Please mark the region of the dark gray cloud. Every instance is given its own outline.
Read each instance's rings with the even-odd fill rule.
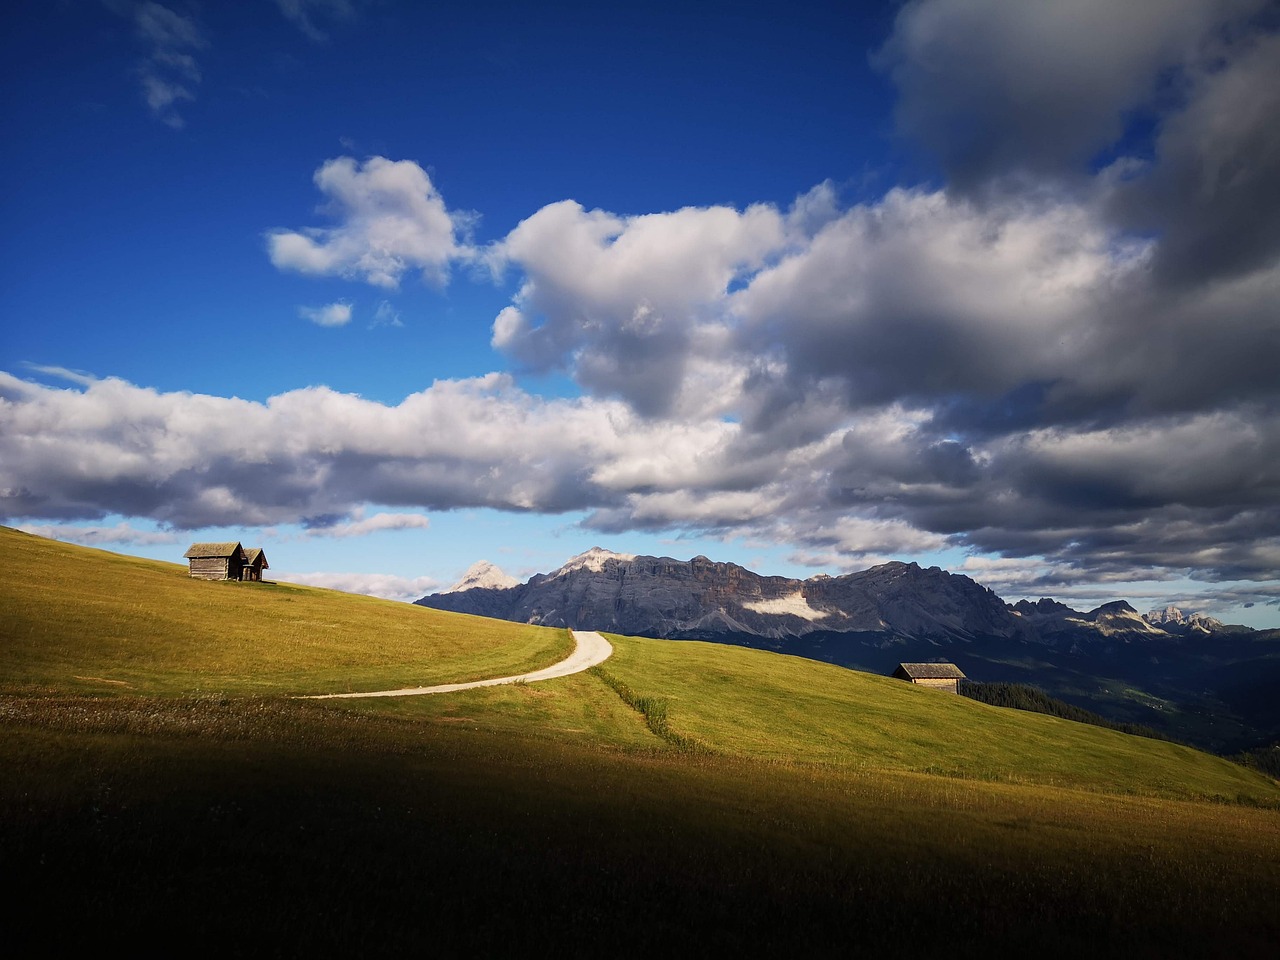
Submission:
[[[1123,138],[1128,123],[1139,107],[1157,111],[1177,95],[1181,73],[1212,54],[1207,48],[1221,35],[1266,5],[1266,0],[1131,0],[1122,4],[1100,0],[1059,0],[1053,3],[1007,3],[1000,0],[914,0],[902,6],[892,34],[876,58],[898,86],[897,121],[902,132],[929,151],[945,171],[950,188],[972,193],[1001,180],[1015,185],[1044,180],[1083,180],[1094,157]]]
[[[1156,265],[1163,283],[1183,290],[1215,277],[1229,277],[1273,266],[1280,247],[1280,130],[1280,34],[1248,35],[1232,44],[1219,59],[1195,75],[1186,108],[1169,116],[1160,128],[1151,165],[1118,182],[1113,199],[1115,215],[1126,225],[1160,234]]]

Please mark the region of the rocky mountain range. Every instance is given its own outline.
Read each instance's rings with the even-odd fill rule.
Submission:
[[[944,642],[999,638],[1036,643],[1105,639],[1138,640],[1209,634],[1230,630],[1217,620],[1171,607],[1142,616],[1122,599],[1083,613],[1049,598],[1010,605],[967,576],[895,561],[839,577],[820,575],[803,580],[757,574],[736,564],[715,562],[701,555],[684,562],[672,558],[618,554],[597,547],[573,558],[557,570],[520,583],[486,560],[476,564],[450,589],[415,601],[424,606],[534,624],[665,638],[712,639],[728,634],[777,640],[821,633],[882,634],[888,639]]]
[[[799,579],[760,575],[743,567],[698,556],[689,560],[620,554],[594,547],[553,571],[519,583],[492,564],[479,562],[451,589],[415,601],[428,607],[533,624],[660,638],[713,641],[769,649],[887,675],[900,661],[953,661],[973,680],[1025,683],[1115,720],[1152,727],[1170,736],[1212,749],[1248,748],[1280,738],[1280,633],[1223,624],[1211,617],[1170,607],[1140,615],[1126,600],[1116,600],[1084,612],[1049,598],[1009,604],[970,577],[912,563],[890,562],[855,573]]]

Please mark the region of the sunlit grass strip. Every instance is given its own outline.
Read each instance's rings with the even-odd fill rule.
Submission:
[[[665,742],[683,751],[694,753],[710,754],[714,752],[708,745],[678,732],[671,728],[668,715],[669,705],[665,698],[641,696],[601,666],[595,666],[588,670],[615,692],[623,702],[642,715],[649,730]]]

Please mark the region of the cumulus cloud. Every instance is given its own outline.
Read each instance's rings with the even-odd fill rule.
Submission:
[[[936,398],[966,395],[996,397],[1027,382],[1051,382],[1093,359],[1098,345],[1087,317],[1098,310],[1098,295],[1123,286],[1143,264],[1145,245],[1116,237],[1085,210],[1070,203],[1014,203],[996,209],[982,208],[939,192],[894,190],[875,204],[858,206],[825,225],[812,241],[764,271],[732,298],[744,352],[781,354],[790,377],[841,377],[855,403],[882,403],[897,398]]]
[[[381,512],[367,517],[363,508],[353,510],[350,519],[341,522],[315,523],[309,524],[306,533],[308,537],[347,538],[362,537],[373,533],[396,530],[417,529],[427,529],[430,524],[429,518],[423,514]]]
[[[389,574],[325,572],[285,572],[275,574],[274,579],[278,581],[317,587],[405,602],[411,602],[440,589],[442,582],[430,577],[408,578]]]
[[[38,536],[90,546],[113,545],[144,546],[179,542],[179,536],[176,532],[138,529],[124,520],[113,526],[53,525],[20,524],[16,528]]]
[[[619,403],[538,399],[516,388],[510,379],[496,374],[465,381],[442,381],[393,407],[319,387],[287,392],[262,403],[141,388],[116,379],[97,380],[82,390],[49,388],[0,373],[0,501],[5,517],[97,518],[109,513],[151,517],[179,528],[300,522],[309,517],[347,517],[356,503],[436,509],[470,506],[560,512],[615,495],[591,477],[598,466],[648,458],[667,436],[663,426],[645,424]],[[724,428],[712,423],[705,428],[714,437]]]
[[[1011,4],[995,0],[914,0],[903,7],[878,60],[899,87],[898,124],[904,135],[927,149],[946,172],[948,191],[973,196],[1044,191],[1095,197],[1118,227],[1161,239],[1153,250],[1160,283],[1182,289],[1201,280],[1272,267],[1280,247],[1280,227],[1271,212],[1280,201],[1280,39],[1269,0],[1190,0],[1172,5],[1156,0],[1117,4],[1096,0]],[[1102,176],[1094,176],[1095,166],[1108,156],[1112,160]]]
[[[352,306],[350,302],[340,301],[320,307],[299,307],[299,315],[317,325],[324,327],[335,327],[347,325],[352,318]]]
[[[185,122],[179,111],[179,104],[195,100],[194,90],[203,78],[194,53],[209,46],[202,29],[194,17],[182,15],[156,2],[136,3],[130,10],[136,36],[147,47],[148,53],[138,66],[138,74],[144,97],[153,116],[175,129],[183,127]]]
[[[1280,427],[1254,410],[1168,416],[1090,430],[1048,427],[959,441],[936,436],[928,406],[849,411],[832,427],[826,410],[806,436],[781,429],[759,432],[715,415],[698,421],[644,418],[616,399],[544,400],[523,392],[504,376],[441,382],[392,406],[321,388],[290,391],[263,403],[146,389],[108,378],[78,389],[54,389],[0,374],[0,503],[8,518],[81,521],[107,515],[146,516],[175,528],[303,522],[314,536],[351,536],[426,525],[424,511],[471,507],[544,512],[589,511],[587,525],[604,531],[682,529],[795,544],[800,552],[854,566],[882,558],[958,546],[1001,557],[1039,557],[1058,572],[1081,569],[1096,579],[1152,579],[1175,572],[1208,580],[1267,580],[1280,563]],[[408,510],[366,515],[360,505],[371,503]]]
[[[450,262],[467,254],[457,237],[467,218],[449,211],[426,171],[412,161],[394,161],[375,156],[361,163],[347,156],[325,162],[314,174],[315,185],[329,200],[322,210],[340,222],[335,227],[272,230],[267,236],[269,256],[276,268],[314,275],[356,278],[378,287],[396,289],[405,273],[416,269],[429,283],[444,284]]]
[[[587,525],[606,531],[679,527],[757,535],[803,545],[806,555],[858,559],[957,546],[1043,562],[1116,582],[1172,571],[1213,580],[1269,577],[1276,568],[1277,499],[1280,383],[1275,357],[1280,267],[1210,281],[1175,296],[1159,280],[1159,240],[1123,233],[1096,205],[1059,196],[1011,197],[981,204],[946,192],[897,189],[877,201],[840,212],[829,208],[805,230],[778,229],[747,259],[733,261],[699,288],[685,276],[667,314],[679,319],[678,336],[662,341],[630,314],[647,289],[663,293],[669,271],[616,249],[629,228],[627,219],[570,205],[543,211],[554,225],[522,224],[538,241],[535,257],[511,242],[505,261],[530,271],[520,298],[494,321],[494,346],[522,354],[533,366],[559,364],[599,394],[618,397],[665,428],[665,448],[645,458],[601,464],[592,477],[618,497],[593,509]],[[642,368],[660,358],[664,373],[635,391],[615,380],[596,386],[590,373],[610,366]],[[559,264],[598,264],[604,259],[616,282],[597,292],[589,280],[548,279]],[[651,355],[623,335],[638,328],[653,336]],[[756,215],[776,225],[794,222],[785,212],[767,209]],[[688,423],[701,446],[690,449],[673,427]]]
[[[940,161],[952,187],[968,191],[990,181],[1028,176],[1079,177],[1098,153],[1121,139],[1135,110],[1160,107],[1162,97],[1175,97],[1178,71],[1194,68],[1213,53],[1212,44],[1224,29],[1237,24],[1265,5],[1266,0],[1188,0],[1174,4],[1153,0],[1112,3],[1107,0],[1062,0],[1052,3],[1008,3],[1001,0],[912,0],[900,9],[892,34],[877,58],[899,88],[897,115],[899,127]]]
[[[515,303],[502,311],[494,322],[492,344],[527,369],[539,372],[568,368],[583,386],[599,394],[618,396],[645,414],[663,415],[680,406],[688,357],[697,339],[706,339],[732,282],[757,269],[786,242],[784,215],[769,205],[756,205],[740,211],[725,207],[687,208],[670,213],[624,217],[565,201],[545,206],[520,224],[487,254],[493,269],[517,268],[524,279]]]

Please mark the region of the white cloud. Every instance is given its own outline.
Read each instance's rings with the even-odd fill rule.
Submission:
[[[936,398],[970,394],[993,399],[1025,384],[1056,384],[1060,393],[1109,391],[1134,380],[1132,366],[1112,345],[1159,306],[1142,301],[1153,240],[1129,238],[1112,228],[1089,206],[1062,200],[1013,200],[983,207],[940,192],[893,190],[879,201],[839,212],[830,185],[819,185],[785,213],[771,207],[689,209],[628,219],[568,202],[550,205],[524,221],[488,254],[490,264],[522,271],[521,291],[493,322],[491,344],[532,371],[565,370],[592,394],[620,397],[645,416],[705,418],[710,413],[765,422],[777,416],[777,403],[793,406],[822,380],[837,382],[855,404],[882,404],[901,397]],[[1159,392],[1170,381],[1154,374],[1137,378]]]
[[[700,399],[681,396],[687,381],[686,363],[696,340],[713,339],[730,286],[754,272],[788,243],[786,217],[771,205],[755,205],[739,211],[726,207],[688,208],[666,213],[624,218],[602,210],[587,211],[574,201],[564,201],[546,206],[525,220],[489,251],[488,261],[496,272],[514,266],[524,277],[517,299],[494,320],[492,345],[535,372],[568,367],[580,383],[597,394],[622,397],[645,414],[660,415],[679,409],[698,408]]]
[[[892,406],[858,413],[802,403],[759,432],[714,415],[701,420],[642,418],[619,400],[540,400],[502,376],[439,382],[393,406],[322,388],[289,391],[264,403],[144,389],[111,378],[56,390],[0,373],[0,511],[19,522],[141,516],[177,529],[303,523],[317,536],[351,537],[428,525],[427,511],[477,507],[549,513],[589,511],[588,526],[606,531],[683,529],[794,544],[799,550],[826,551],[845,566],[965,545],[976,551],[1042,558],[1057,570],[1086,569],[1095,582],[1164,570],[1209,580],[1267,578],[1280,562],[1280,520],[1274,507],[1280,484],[1280,432],[1254,411],[1148,419],[1121,429],[1046,428],[966,442],[938,438],[931,430],[931,409]],[[385,511],[367,516],[362,504],[385,504]]]
[[[314,175],[315,186],[330,200],[325,209],[340,222],[337,227],[271,231],[267,237],[270,258],[275,267],[315,275],[332,275],[360,279],[379,288],[396,289],[405,273],[417,269],[428,282],[444,284],[450,262],[468,255],[456,234],[467,218],[450,213],[426,172],[413,161],[392,161],[382,157],[371,157],[362,164],[347,156],[325,162]]]
[[[944,549],[948,544],[944,537],[922,531],[901,520],[885,520],[854,516],[843,516],[826,528],[826,534],[832,546],[842,555],[848,557],[915,555]]]
[[[299,307],[300,316],[320,326],[327,327],[334,327],[346,325],[352,318],[352,305],[348,302],[339,301],[322,307]]]
[[[76,390],[51,389],[0,373],[0,507],[6,515],[71,519],[117,512],[126,516],[149,516],[184,528],[298,522],[310,517],[346,517],[359,502],[443,509],[468,505],[559,512],[615,496],[590,478],[594,464],[647,456],[650,449],[664,446],[664,428],[639,421],[621,403],[538,399],[517,389],[510,379],[496,374],[474,380],[442,381],[392,407],[320,387],[291,391],[261,403],[185,393],[162,393],[109,378]],[[725,427],[709,423],[708,434],[717,437]]]
[[[133,6],[132,13],[136,35],[148,48],[148,54],[138,66],[138,74],[147,104],[153,116],[175,129],[183,127],[185,122],[177,108],[178,103],[194,101],[195,97],[193,90],[202,80],[201,72],[193,52],[208,47],[208,42],[194,17],[185,16],[155,2],[144,2]]]
[[[97,377],[85,372],[54,365],[46,365],[31,363],[24,363],[23,366],[37,373],[47,375],[51,377],[84,386],[88,386],[98,381]]]
[[[429,518],[421,514],[382,512],[366,517],[362,508],[353,510],[349,521],[308,528],[306,535],[310,537],[343,538],[363,537],[373,533],[396,530],[417,529],[427,529],[430,524]]]
[[[280,572],[273,576],[277,581],[317,587],[405,602],[411,602],[440,589],[441,582],[428,576],[410,578],[387,574],[324,572]]]
[[[842,377],[857,401],[883,402],[901,396],[954,395],[959,392],[995,395],[1025,382],[1069,377],[1097,358],[1095,329],[1109,321],[1097,298],[1124,285],[1143,265],[1145,245],[1120,239],[1085,208],[1067,203],[1020,203],[984,209],[945,194],[892,190],[877,204],[860,206],[827,223],[810,243],[760,273],[732,299],[735,313],[742,319],[743,349],[766,354],[779,349],[790,373]]]
[[[378,303],[374,315],[373,326],[383,326],[400,327],[404,325],[399,312],[389,301],[383,300]]]
[[[15,528],[42,537],[91,546],[118,545],[144,546],[179,542],[179,535],[175,532],[139,530],[124,520],[111,527],[72,525],[37,525],[25,524],[19,525]]]

